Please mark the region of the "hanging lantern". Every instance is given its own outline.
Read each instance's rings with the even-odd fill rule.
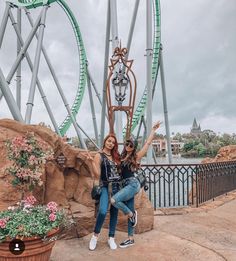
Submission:
[[[126,132],[126,137],[127,139],[130,135],[132,121],[135,102],[136,92],[136,78],[131,68],[133,60],[126,60],[125,57],[127,53],[127,48],[116,47],[113,55],[110,60],[111,64],[109,67],[109,73],[107,81],[107,103],[109,122],[110,132],[114,134],[114,111],[124,111],[127,117]]]

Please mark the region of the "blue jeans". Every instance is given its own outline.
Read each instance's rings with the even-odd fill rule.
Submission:
[[[109,198],[108,187],[102,187],[102,188],[99,205],[94,232],[94,233],[99,234],[103,225],[108,209],[109,205]],[[118,211],[118,209],[111,205],[110,210],[110,214],[109,233],[109,237],[114,237],[117,223]],[[114,184],[112,187],[112,194],[114,194],[118,192],[119,191],[119,187],[118,184]]]
[[[115,202],[111,204],[114,206],[118,209],[122,210],[122,212],[126,215],[132,212],[133,214],[134,210],[134,196],[139,192],[140,188],[141,187],[139,181],[135,178],[133,177],[126,180],[125,179],[124,187],[112,197]],[[133,235],[134,229],[131,224],[130,220],[128,218],[128,235],[131,236]]]

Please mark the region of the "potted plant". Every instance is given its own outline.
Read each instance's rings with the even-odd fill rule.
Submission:
[[[12,185],[17,187],[21,192],[21,200],[13,206],[9,206],[7,210],[0,212],[0,260],[4,261],[17,259],[21,258],[25,261],[30,260],[40,260],[44,261],[49,260],[52,248],[55,243],[56,236],[61,226],[68,225],[68,220],[64,209],[59,210],[56,202],[50,202],[46,205],[40,205],[36,204],[36,198],[32,195],[25,196],[29,191],[33,191],[35,187],[43,185],[42,176],[46,161],[53,159],[53,153],[46,143],[40,141],[32,132],[22,136],[18,136],[11,140],[6,140],[6,145],[8,153],[8,157],[12,163],[6,170],[6,174],[9,175],[9,179]],[[10,243],[14,240],[22,240],[25,249],[22,253],[16,251],[16,253],[9,251]]]
[[[52,248],[57,238],[56,236],[59,232],[59,228],[67,222],[65,212],[63,209],[59,210],[56,202],[50,202],[46,205],[37,205],[36,200],[34,196],[29,196],[19,202],[15,206],[11,206],[6,210],[0,212],[0,260],[10,260],[7,258],[17,258],[22,257],[22,260],[49,260]],[[18,253],[12,253],[9,249],[11,241],[16,239],[21,240],[24,244],[25,251],[18,256]]]

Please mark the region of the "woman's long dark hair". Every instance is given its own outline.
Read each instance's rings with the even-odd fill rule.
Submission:
[[[105,138],[103,144],[103,149],[105,146],[105,144],[108,138],[112,137],[115,141],[115,143],[113,149],[111,151],[112,158],[115,162],[116,164],[120,165],[120,155],[118,151],[118,144],[116,136],[113,134],[108,134]]]
[[[126,144],[125,145],[123,150],[121,154],[121,162],[123,161],[124,163],[128,165],[132,172],[133,171],[137,171],[139,169],[140,165],[139,161],[138,163],[137,160],[137,144],[132,140],[128,140],[125,142],[129,142],[133,144],[134,148],[134,149],[127,159],[124,162],[124,158],[125,159],[127,155]]]

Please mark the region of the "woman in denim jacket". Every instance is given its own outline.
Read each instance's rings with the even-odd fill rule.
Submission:
[[[112,134],[110,134],[104,139],[103,148],[100,152],[96,154],[93,161],[91,161],[94,173],[95,179],[99,180],[100,185],[102,186],[100,199],[98,213],[97,212],[96,222],[93,235],[90,241],[89,246],[89,250],[95,250],[97,243],[98,237],[102,227],[108,210],[110,197],[119,191],[119,187],[120,175],[118,171],[118,167],[120,163],[120,156],[118,152],[118,145],[116,137]],[[110,210],[109,237],[108,244],[112,250],[117,248],[114,238],[116,228],[118,213],[118,209],[111,205]],[[93,158],[89,157],[90,161]]]
[[[134,229],[137,223],[137,212],[134,208],[134,196],[139,192],[140,188],[140,184],[137,178],[135,178],[134,174],[138,169],[140,165],[140,162],[142,158],[147,152],[150,145],[154,137],[155,131],[159,128],[161,123],[158,121],[153,127],[151,132],[144,146],[140,151],[136,152],[137,146],[137,141],[133,141],[132,139],[127,140],[124,147],[123,151],[121,155],[121,175],[123,180],[124,186],[122,189],[111,198],[111,204],[122,211],[126,215],[128,216],[128,239],[124,241],[120,244],[120,247],[123,248],[134,245],[134,241],[133,237]]]

